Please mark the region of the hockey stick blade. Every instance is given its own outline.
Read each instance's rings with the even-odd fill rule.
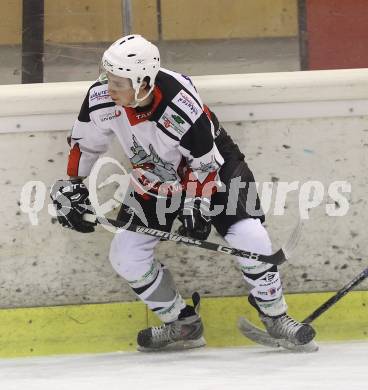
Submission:
[[[131,223],[127,220],[115,220],[91,214],[84,214],[83,219],[90,222],[95,222],[102,225],[106,225],[156,237],[167,240],[185,244],[196,247],[210,250],[230,255],[248,258],[262,262],[275,265],[279,265],[286,261],[286,257],[282,248],[270,255],[265,255],[234,248],[211,242],[199,240],[187,237],[142,226]],[[290,246],[290,242],[286,246]]]
[[[243,317],[240,317],[238,323],[238,327],[241,333],[248,338],[258,344],[274,348],[283,348],[291,351],[298,352],[316,352],[319,348],[316,342],[313,340],[306,344],[298,345],[294,344],[287,340],[283,339],[277,339],[271,336],[266,332],[253,324]]]
[[[288,241],[282,248],[286,259],[290,258],[292,253],[295,249],[298,243],[301,236],[302,231],[303,223],[300,217],[299,216],[298,222],[296,226],[293,230]]]

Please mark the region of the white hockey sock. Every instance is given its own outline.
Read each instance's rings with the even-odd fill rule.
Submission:
[[[132,282],[128,282],[133,290],[142,301],[146,303],[149,308],[159,317],[161,321],[165,323],[175,321],[178,317],[182,309],[187,305],[176,288],[175,283],[169,270],[161,264],[155,261],[154,264],[154,272],[147,277],[146,275],[140,280]]]
[[[269,264],[246,258],[238,257],[238,261],[245,280],[250,290],[250,294],[254,296],[259,307],[262,312],[267,315],[274,316],[282,314],[288,309],[283,294],[280,276],[277,267]],[[248,251],[268,255],[272,254],[272,248],[270,239],[266,230],[258,219],[253,219],[249,218],[232,225],[224,239],[234,247]]]
[[[116,272],[126,280],[140,299],[147,304],[150,309],[164,322],[170,322],[177,319],[181,311],[186,305],[178,291],[169,270],[154,259],[153,253],[155,245],[159,242],[159,238],[157,238],[127,231],[123,231],[115,235],[111,244],[110,253],[110,260],[112,265]]]

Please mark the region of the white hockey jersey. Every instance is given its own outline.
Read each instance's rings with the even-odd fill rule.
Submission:
[[[108,93],[108,85],[97,82],[91,86],[84,101],[79,115],[74,125],[71,136],[71,150],[69,155],[68,170],[68,176],[88,176],[94,164],[101,154],[106,152],[114,135],[117,137],[132,165],[134,171],[139,173],[140,180],[156,183],[179,183],[183,181],[182,167],[188,166],[201,184],[210,177],[213,181],[224,160],[214,141],[215,135],[215,128],[208,109],[202,102],[200,97],[189,77],[161,68],[155,82],[153,103],[149,107],[127,108],[115,105]]]

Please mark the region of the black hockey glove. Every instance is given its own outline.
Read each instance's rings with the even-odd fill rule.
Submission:
[[[89,233],[94,231],[94,227],[97,223],[88,222],[83,220],[83,215],[87,213],[90,214],[94,214],[89,198],[89,191],[83,182],[78,179],[73,179],[69,180],[58,180],[52,187],[50,193],[51,198],[56,209],[58,222],[63,226],[77,231],[83,233]]]
[[[210,204],[209,200],[205,198],[202,199],[198,197],[197,198],[187,199],[185,200],[183,209],[180,212],[178,216],[179,220],[182,222],[182,226],[179,227],[178,232],[181,235],[192,238],[202,240],[206,240],[210,234],[211,228],[211,218],[209,215],[209,210]]]

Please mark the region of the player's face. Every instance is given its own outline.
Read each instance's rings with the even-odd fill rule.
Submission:
[[[133,89],[131,80],[127,78],[118,77],[107,72],[108,91],[111,98],[117,105],[125,106],[129,106],[135,103],[135,90]]]

